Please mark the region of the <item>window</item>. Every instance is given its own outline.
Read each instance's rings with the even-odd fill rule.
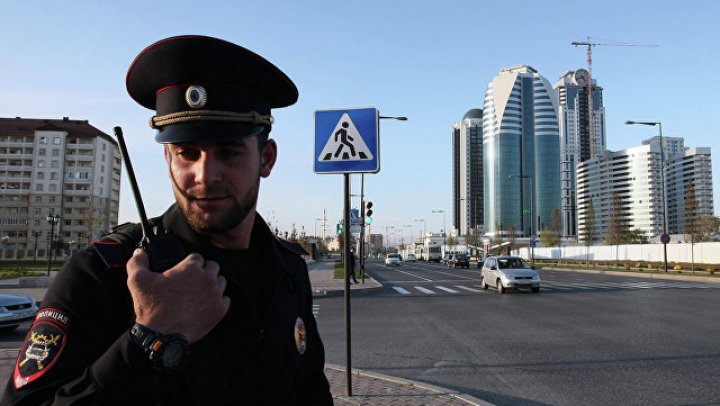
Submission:
[[[38,202],[42,202],[42,196],[36,196],[35,201]]]
[[[55,184],[50,184],[49,187],[49,191],[52,192],[56,192],[57,190],[57,185]]]
[[[44,172],[37,172],[37,174],[36,178],[39,180],[44,180]]]
[[[36,191],[43,191],[43,184],[39,183],[37,184],[36,185]]]
[[[47,137],[40,137],[39,142],[41,144],[47,144]]]
[[[57,180],[57,178],[58,172],[51,172],[50,177],[51,180]]]
[[[61,141],[60,143],[60,137],[54,137],[53,142],[53,144],[58,145],[60,145]]]
[[[45,161],[43,160],[38,160],[37,166],[40,168],[44,168],[45,166]]]
[[[51,168],[58,168],[59,166],[59,161],[55,160],[54,160],[52,161],[51,162]]]
[[[44,148],[40,148],[38,151],[38,155],[41,156],[45,156],[46,154],[46,149]]]
[[[53,196],[49,196],[48,201],[50,203],[54,203],[55,201],[55,197]],[[50,211],[52,213],[54,209],[51,208]]]
[[[59,149],[53,149],[52,152],[52,156],[55,157],[59,157]]]

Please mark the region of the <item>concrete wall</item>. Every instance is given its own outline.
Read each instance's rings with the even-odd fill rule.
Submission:
[[[587,247],[583,246],[553,247],[538,247],[534,249],[534,258],[545,259],[610,260],[651,261],[663,261],[663,244],[635,244],[633,245],[621,245],[615,246],[599,245]],[[688,243],[676,243],[667,245],[667,256],[668,262],[692,262],[692,252],[694,247],[694,263],[705,263],[720,264],[720,242],[705,242],[692,245]],[[513,251],[523,258],[530,258],[530,252],[528,247]]]

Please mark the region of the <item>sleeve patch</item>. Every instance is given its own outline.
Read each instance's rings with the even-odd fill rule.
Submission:
[[[61,311],[53,308],[46,308],[39,311],[19,352],[14,371],[13,380],[15,389],[19,389],[43,376],[57,361],[66,343],[69,317]]]

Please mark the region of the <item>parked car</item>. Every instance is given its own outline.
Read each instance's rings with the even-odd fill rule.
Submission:
[[[36,302],[31,297],[7,294],[0,294],[0,332],[9,332],[15,330],[21,324],[33,320],[38,310]]]
[[[468,268],[469,270],[469,256],[468,256],[464,254],[455,254],[452,258],[448,263],[448,267],[457,268]]]
[[[414,254],[407,254],[405,258],[403,258],[403,261],[406,262],[416,262],[416,258]]]
[[[539,293],[541,281],[538,273],[522,258],[510,256],[494,256],[486,259],[481,270],[480,283],[483,289],[487,289],[490,286],[494,286],[499,294],[503,294],[509,289],[529,288],[534,293]]]
[[[399,254],[393,253],[387,255],[385,259],[385,265],[388,265],[399,266],[401,262],[401,258]]]

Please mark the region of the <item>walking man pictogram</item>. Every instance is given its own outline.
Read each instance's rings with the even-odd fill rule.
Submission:
[[[334,137],[335,142],[339,141],[338,140],[338,134],[340,137],[340,141],[341,143],[338,147],[334,155],[337,158],[345,145],[350,148],[350,153],[353,157],[356,155],[354,146],[351,142],[355,140],[347,133],[347,129],[349,125],[346,121],[342,123],[342,128],[335,132]],[[348,159],[347,153],[343,154],[343,159]]]

